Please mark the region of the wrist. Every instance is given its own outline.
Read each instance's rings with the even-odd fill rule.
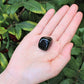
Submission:
[[[19,74],[12,71],[11,73],[10,70],[7,70],[3,71],[0,75],[0,84],[36,84],[31,82],[27,79],[25,79],[25,77],[21,75],[17,75]]]
[[[4,71],[0,74],[0,84],[18,84],[18,81],[14,79],[16,78],[13,78],[6,70]]]

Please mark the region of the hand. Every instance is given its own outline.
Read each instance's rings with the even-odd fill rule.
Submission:
[[[24,81],[24,84],[36,84],[42,82],[51,78],[58,75],[60,72],[65,66],[69,61],[71,57],[70,55],[73,44],[69,42],[72,40],[72,39],[81,21],[82,17],[83,16],[81,12],[77,12],[78,8],[78,6],[74,4],[70,7],[66,5],[64,6],[55,13],[54,15],[55,11],[54,9],[50,9],[41,20],[33,30],[32,32],[31,32],[27,35],[24,38],[16,49],[14,53],[13,54],[8,66],[5,71],[8,71],[9,74],[17,80],[20,79],[18,80]],[[42,36],[47,36],[52,37],[53,41],[51,46],[50,47],[47,51],[44,51],[38,48],[38,43],[41,37],[44,37]]]

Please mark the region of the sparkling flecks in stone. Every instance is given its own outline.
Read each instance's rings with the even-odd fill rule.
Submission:
[[[38,45],[40,49],[45,50],[45,51],[48,50],[49,47],[51,43],[52,39],[51,37],[42,37],[40,40]]]

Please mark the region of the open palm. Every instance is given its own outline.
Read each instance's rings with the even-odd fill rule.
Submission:
[[[29,34],[25,36],[13,54],[11,59],[6,70],[15,78],[18,79],[19,78],[25,79],[22,81],[25,81],[24,84],[36,84],[42,82],[55,76],[59,74],[59,73],[69,61],[71,57],[70,56],[71,51],[73,44],[71,43],[70,42],[76,32],[77,29],[80,23],[82,18],[82,14],[81,12],[77,12],[78,8],[78,6],[74,4],[70,7],[69,7],[66,5],[64,6],[55,13],[57,14],[54,14],[54,9],[50,9],[44,16],[41,20],[33,30],[33,31],[29,33]],[[50,47],[47,51],[44,51],[38,48],[38,43],[41,37],[42,37],[45,36],[52,37],[52,43]]]

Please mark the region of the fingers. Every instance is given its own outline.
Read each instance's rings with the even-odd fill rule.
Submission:
[[[51,36],[54,40],[58,40],[58,39],[63,33],[66,29],[67,27],[70,23],[76,13],[77,13],[78,7],[76,4],[73,4],[68,11],[64,17],[56,28],[53,32]]]
[[[54,9],[50,9],[44,16],[37,25],[32,32],[34,34],[38,34],[36,35],[40,34],[46,25],[52,17],[54,15],[55,11]]]
[[[47,36],[51,34],[57,25],[64,16],[68,10],[70,8],[66,5],[62,7],[53,17],[46,26],[42,33],[42,35]]]
[[[63,49],[62,53],[58,56],[51,62],[51,66],[53,74],[53,76],[55,76],[59,74],[59,73],[65,66],[69,61],[71,57],[70,55],[72,47],[73,47],[73,44],[72,43],[68,43]]]
[[[60,36],[59,42],[61,42],[63,46],[67,43],[70,42],[76,32],[77,29],[82,19],[83,15],[81,12],[78,12],[75,16],[70,24],[66,30],[61,37]]]

